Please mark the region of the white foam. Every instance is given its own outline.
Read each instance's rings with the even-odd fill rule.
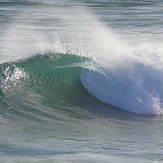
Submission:
[[[132,51],[130,48],[131,55],[121,53],[119,58],[112,56],[111,61],[113,62],[107,61],[107,58],[103,63],[103,73],[97,71],[93,71],[88,69],[81,71],[81,80],[83,84],[90,93],[94,96],[99,99],[103,102],[127,111],[139,114],[152,115],[157,115],[162,114],[163,88],[163,72],[162,55],[149,44],[148,45],[148,49],[146,45],[143,48],[139,46],[133,48]]]

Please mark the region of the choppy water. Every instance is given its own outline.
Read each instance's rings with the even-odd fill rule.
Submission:
[[[163,86],[163,50],[162,46],[163,40],[163,2],[158,0],[140,1],[129,1],[119,0],[111,1],[107,0],[103,1],[94,0],[84,1],[67,0],[59,1],[29,0],[25,1],[21,0],[1,0],[0,5],[0,162],[121,162],[163,162],[163,137],[162,123],[163,103],[163,94],[162,90]]]

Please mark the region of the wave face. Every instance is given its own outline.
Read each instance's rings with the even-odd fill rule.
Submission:
[[[14,115],[20,118],[19,114],[23,114],[21,118],[25,116],[33,117],[35,119],[43,118],[49,116],[49,118],[54,118],[58,116],[55,111],[61,112],[61,117],[63,118],[62,112],[66,114],[81,116],[77,111],[75,114],[74,110],[78,107],[83,108],[81,107],[87,108],[89,103],[92,99],[87,93],[81,83],[80,78],[80,72],[82,67],[86,67],[90,66],[90,60],[84,57],[67,54],[59,54],[49,53],[45,55],[38,55],[28,59],[24,60],[20,60],[16,62],[8,62],[0,65],[0,70],[1,100],[1,113],[9,115],[7,116],[12,116],[11,109],[14,113]],[[53,114],[50,110],[48,114],[48,109],[55,109]],[[86,102],[83,105],[83,99]],[[8,109],[6,111],[6,105]],[[51,116],[55,114],[55,117]]]

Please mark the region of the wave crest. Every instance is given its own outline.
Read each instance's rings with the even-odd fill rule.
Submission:
[[[85,69],[81,72],[81,79],[82,83],[87,90],[91,94],[101,101],[108,104],[124,110],[138,114],[145,115],[158,115],[162,114],[163,110],[162,101],[163,103],[163,83],[162,85],[163,77],[163,71],[161,67],[158,67],[156,63],[150,59],[146,63],[142,56],[135,55],[137,56],[130,56],[130,58],[124,58],[116,61],[116,62],[113,66],[109,66],[103,67],[103,73],[96,71]],[[158,58],[155,56],[156,60]]]

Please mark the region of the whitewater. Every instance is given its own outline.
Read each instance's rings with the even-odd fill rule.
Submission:
[[[162,9],[163,3],[158,0],[143,1],[139,2],[118,0],[114,1],[83,0],[77,1],[73,0],[53,1],[34,0],[22,1],[10,1],[2,0],[0,4],[0,125],[1,130],[0,135],[0,161],[5,162],[106,162],[160,162],[163,160],[162,149],[163,140],[161,136],[163,134],[162,127],[163,101],[163,50],[162,46],[163,40],[162,21],[163,11]]]

